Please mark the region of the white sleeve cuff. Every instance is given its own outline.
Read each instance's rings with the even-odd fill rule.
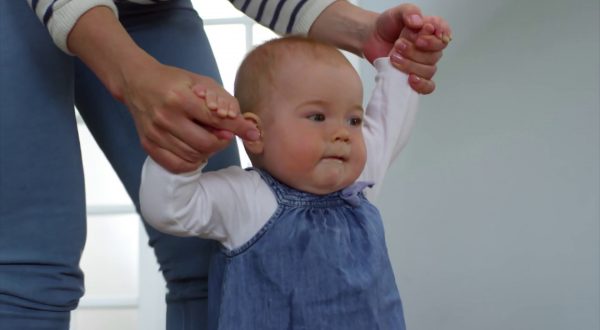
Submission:
[[[117,8],[112,0],[75,0],[67,2],[59,1],[54,4],[54,11],[52,16],[47,25],[48,30],[55,44],[67,54],[72,55],[72,54],[67,47],[67,38],[72,29],[80,17],[89,10],[98,6],[105,6],[109,8],[118,16]],[[61,5],[58,3],[64,3]]]

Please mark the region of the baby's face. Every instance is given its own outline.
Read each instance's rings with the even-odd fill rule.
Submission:
[[[279,180],[296,189],[316,194],[325,194],[340,190],[353,183],[361,173],[365,165],[366,153],[362,130],[362,86],[359,76],[350,65],[302,61],[300,57],[297,61],[287,64],[275,79],[275,86],[265,115],[261,116],[263,121],[262,131],[264,142],[262,161],[263,167]]]

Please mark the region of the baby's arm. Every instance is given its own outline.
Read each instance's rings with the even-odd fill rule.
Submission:
[[[387,170],[400,151],[406,144],[415,121],[419,96],[408,84],[407,74],[401,72],[392,65],[389,58],[379,58],[373,63],[377,71],[376,84],[365,113],[363,132],[367,150],[367,159],[365,167],[359,180],[375,182],[374,188],[366,192],[370,200],[374,200],[379,191]]]
[[[180,174],[174,174],[161,167],[148,156],[143,166],[140,193],[141,212],[145,220],[157,230],[178,236],[196,236],[220,241],[226,247],[231,249],[242,244],[252,237],[270,216],[277,206],[271,190],[255,171],[245,171],[239,167],[231,167],[217,171],[202,173],[203,166],[192,172]],[[223,91],[210,89],[199,84],[192,87],[195,94],[205,101],[212,114],[222,120],[235,119],[239,114],[239,105],[234,97]],[[212,132],[226,140],[231,132],[223,131]]]
[[[220,241],[226,247],[231,249],[239,246],[251,238],[264,224],[276,208],[276,202],[270,189],[255,171],[245,171],[239,167],[233,166],[222,170],[203,173],[199,170],[182,174],[173,174],[167,171],[148,157],[142,171],[140,194],[141,213],[146,221],[157,230],[178,236],[196,236]]]
[[[374,63],[377,70],[376,83],[372,96],[366,111],[363,131],[367,148],[367,162],[360,179],[364,181],[371,181],[375,183],[374,188],[366,193],[373,200],[378,194],[385,175],[389,167],[407,143],[415,122],[418,105],[418,94],[409,86],[408,79],[415,79],[415,75],[408,75],[399,71],[404,69],[388,58],[379,58]],[[444,20],[436,17],[427,17],[422,29],[416,33],[420,36],[430,35],[434,37],[448,38],[439,32],[446,31],[446,24]],[[417,40],[415,36],[410,36],[402,41],[406,46],[404,52],[410,53],[414,46],[408,40]],[[398,52],[394,48],[389,55],[393,56]],[[443,40],[447,43],[450,40]]]

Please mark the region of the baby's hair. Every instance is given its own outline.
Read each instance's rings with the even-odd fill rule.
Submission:
[[[302,57],[335,65],[351,65],[342,53],[334,47],[304,36],[288,36],[268,41],[260,45],[247,54],[237,71],[234,88],[234,95],[239,101],[241,112],[256,112],[272,92],[273,94],[276,74],[279,70],[285,70],[286,63],[293,60]]]

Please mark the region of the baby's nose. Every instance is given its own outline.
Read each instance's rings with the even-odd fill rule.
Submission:
[[[348,129],[342,126],[338,127],[337,127],[333,136],[333,140],[336,141],[345,142],[349,141],[350,137],[350,135]]]

